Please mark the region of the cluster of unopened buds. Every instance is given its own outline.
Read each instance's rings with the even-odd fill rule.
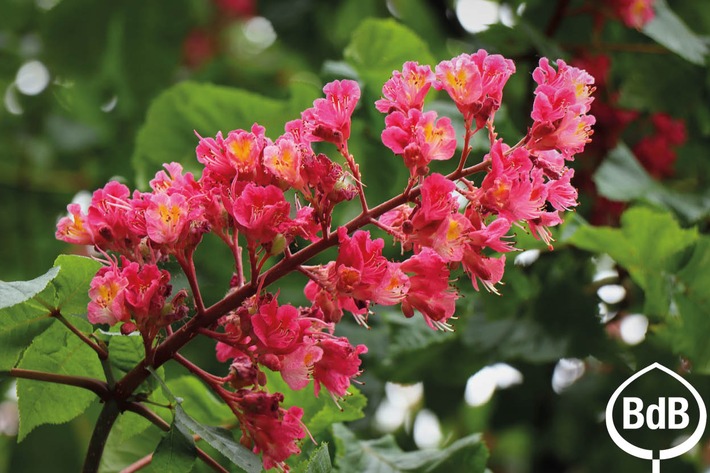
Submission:
[[[192,257],[204,234],[212,231],[232,250],[235,270],[227,296],[244,293],[238,308],[226,311],[198,333],[215,339],[218,360],[231,362],[227,377],[202,374],[202,379],[228,403],[240,423],[243,444],[263,454],[264,467],[287,469],[285,459],[299,451],[298,441],[306,436],[300,407],[282,408],[283,394],[268,392],[263,367],[279,373],[292,390],[304,389],[313,379],[316,397],[323,386],[337,403],[346,395],[352,380],[361,373],[361,356],[367,349],[335,335],[335,326],[347,311],[363,325],[374,306],[400,305],[405,317],[420,313],[431,328],[449,330],[458,294],[452,283],[452,272],[462,267],[474,285],[494,292],[504,273],[505,253],[515,250],[509,231],[512,225],[522,226],[550,245],[553,240],[549,228],[562,222],[560,213],[576,206],[577,191],[569,184],[574,172],[565,165],[588,143],[594,118],[589,115],[593,77],[558,60],[555,68],[543,57],[532,75],[537,85],[528,133],[511,147],[495,134],[494,116],[501,105],[503,86],[516,69],[512,61],[482,50],[441,62],[434,68],[409,61],[386,82],[376,109],[386,114],[382,142],[404,161],[411,177],[402,193],[374,207],[368,206],[358,165],[348,150],[352,116],[361,94],[356,81],[333,81],[324,87],[325,98],[319,99],[297,119],[287,123],[283,134],[272,141],[261,126],[200,139],[195,154],[205,168],[198,180],[176,163],[167,164],[150,183],[152,191],[131,193],[125,185],[113,181],[95,192],[87,212],[70,204],[70,215],[58,222],[57,237],[67,242],[94,246],[106,256],[106,265],[91,282],[89,320],[100,325],[122,323],[123,333],[138,330],[144,338],[147,360],[162,336],[172,335],[171,323],[188,316],[187,295],[183,290],[169,301],[170,274],[158,267],[172,257],[180,264],[190,284],[195,319],[206,315]],[[299,271],[308,278],[303,291],[312,304],[306,308],[280,303],[268,287],[289,271]],[[426,109],[426,97],[435,90],[446,91],[463,116],[465,135],[459,144],[451,120]],[[333,209],[338,203],[358,197],[362,212],[346,226],[331,228]],[[403,259],[395,262],[383,256],[384,241],[361,228],[368,225],[379,227],[401,243]],[[480,162],[467,167],[473,135],[485,129],[491,149]],[[430,172],[430,162],[450,160],[461,149],[457,165],[448,176]],[[344,166],[312,149],[313,142],[331,142],[343,159]],[[325,264],[304,265],[315,255],[337,244],[338,258]],[[178,355],[176,359],[198,374],[201,370]],[[477,173],[486,173],[478,186],[467,178]],[[270,258],[280,258],[269,270],[262,270]],[[290,204],[284,192],[296,194],[295,205]]]

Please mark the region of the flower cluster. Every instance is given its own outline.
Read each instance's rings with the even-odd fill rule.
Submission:
[[[431,328],[449,330],[459,296],[452,284],[452,273],[461,267],[475,286],[495,291],[504,274],[505,254],[515,249],[508,230],[514,225],[524,226],[550,246],[552,238],[549,228],[561,222],[561,212],[576,207],[577,192],[570,184],[573,173],[565,164],[588,143],[594,118],[589,114],[593,80],[588,73],[558,60],[556,69],[544,58],[532,75],[537,84],[529,132],[513,147],[495,133],[494,118],[502,102],[504,84],[516,69],[512,61],[482,50],[430,66],[408,62],[388,80],[375,107],[386,115],[382,142],[404,161],[411,178],[402,194],[371,209],[367,203],[358,164],[348,150],[352,117],[361,95],[356,81],[334,81],[323,87],[324,95],[297,119],[286,123],[282,134],[272,141],[260,125],[199,139],[195,157],[204,167],[199,179],[172,162],[150,182],[151,192],[133,191],[115,181],[96,191],[86,212],[74,204],[57,225],[56,237],[72,244],[92,245],[106,256],[107,265],[96,274],[90,286],[89,321],[99,324],[121,324],[122,332],[141,331],[149,363],[160,331],[172,337],[172,323],[189,316],[185,289],[170,300],[170,274],[159,266],[174,257],[183,270],[191,289],[195,316],[186,327],[215,340],[217,359],[230,363],[227,377],[208,374],[178,355],[173,356],[200,377],[228,404],[241,424],[242,443],[263,456],[264,467],[287,470],[286,459],[300,450],[297,442],[306,436],[300,407],[282,408],[283,394],[268,392],[266,370],[277,372],[292,390],[303,389],[313,381],[316,397],[324,387],[337,404],[346,395],[353,379],[361,373],[361,357],[368,349],[334,333],[346,310],[364,325],[374,306],[400,306],[406,318],[420,313]],[[225,299],[235,303],[217,314],[219,303],[206,310],[200,291],[192,255],[207,232],[214,233],[232,250],[235,272]],[[448,175],[430,172],[431,161],[449,161],[460,147],[450,118],[425,110],[426,95],[444,90],[462,114],[466,130],[457,169]],[[311,306],[282,304],[264,287],[291,271],[298,271],[308,278],[303,290]],[[334,206],[358,196],[362,210],[348,225],[332,228]],[[466,167],[472,135],[487,128],[491,149],[477,165]],[[383,254],[385,242],[361,227],[373,223],[402,245],[402,257],[394,261]],[[318,265],[305,265],[311,257],[336,244],[339,252],[334,260]],[[315,142],[331,143],[344,161],[344,166],[312,148]],[[265,262],[279,256],[281,260],[264,273]],[[486,174],[476,183],[466,178],[478,172]],[[306,244],[305,248],[293,254],[290,248]]]

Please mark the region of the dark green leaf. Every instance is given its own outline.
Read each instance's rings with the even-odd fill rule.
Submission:
[[[391,435],[374,440],[360,441],[354,434],[341,424],[337,424],[332,428],[336,441],[336,464],[340,473],[375,471],[379,473],[418,472],[429,473],[448,473],[454,471],[464,471],[468,473],[484,473],[488,454],[486,448],[480,440],[480,435],[475,434],[458,440],[446,448],[438,450],[422,450],[410,452],[405,452],[400,449]]]
[[[17,384],[20,416],[19,441],[25,438],[35,427],[45,424],[57,424],[67,422],[83,413],[96,398],[95,393],[76,387],[39,381],[20,379]],[[25,352],[19,364],[19,368],[34,370],[66,375],[78,375],[100,379],[103,377],[103,371],[95,352],[61,324],[55,322],[51,327],[35,339]],[[80,319],[71,317],[71,323],[81,330],[87,331],[91,328],[88,323]]]
[[[0,280],[0,310],[27,301],[45,289],[48,283],[57,276],[60,268],[55,266],[43,275],[29,281],[5,282]]]
[[[610,153],[594,175],[594,180],[601,195],[611,200],[625,202],[637,200],[644,200],[667,207],[674,210],[692,222],[698,221],[707,214],[710,209],[710,204],[703,198],[691,195],[685,195],[668,189],[652,178],[636,159],[629,149],[623,145],[619,145]]]
[[[708,45],[707,40],[701,38],[691,31],[687,26],[668,6],[665,0],[656,0],[654,7],[656,14],[655,18],[642,29],[644,33],[662,45],[694,64],[705,65],[705,58],[708,53]]]
[[[187,415],[180,405],[177,405],[175,409],[174,425],[179,425],[181,429],[186,430],[198,435],[206,442],[235,464],[249,473],[257,473],[261,471],[262,467],[259,457],[239,443],[234,441],[229,431],[222,429],[204,425],[198,422],[191,417]]]
[[[192,470],[197,454],[195,443],[191,434],[186,430],[184,425],[174,422],[169,431],[165,433],[161,441],[154,452],[150,466],[151,471],[163,473],[188,473]]]
[[[194,376],[188,375],[166,380],[166,383],[173,394],[182,400],[181,404],[190,414],[196,421],[207,424],[220,425],[234,423],[235,419],[234,415],[227,405],[217,399],[207,387]]]

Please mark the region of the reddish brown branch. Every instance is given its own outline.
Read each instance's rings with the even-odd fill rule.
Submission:
[[[78,387],[92,391],[100,398],[104,400],[110,399],[111,395],[108,385],[104,382],[93,378],[71,375],[64,375],[17,368],[14,368],[9,371],[1,372],[0,373],[6,373],[10,376],[17,378],[41,381]]]

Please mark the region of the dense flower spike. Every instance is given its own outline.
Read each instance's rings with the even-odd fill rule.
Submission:
[[[196,158],[204,167],[198,180],[178,163],[170,163],[150,181],[150,192],[131,191],[115,180],[95,192],[86,212],[74,203],[57,225],[56,237],[71,244],[92,245],[105,256],[106,264],[90,282],[88,320],[97,324],[121,325],[121,333],[140,332],[149,364],[157,360],[162,341],[194,329],[216,341],[216,358],[229,364],[224,378],[207,373],[179,355],[170,355],[200,377],[227,403],[239,422],[242,444],[262,455],[264,467],[288,470],[285,460],[301,451],[297,442],[307,436],[300,407],[283,408],[284,394],[269,392],[267,371],[278,373],[291,390],[302,390],[312,383],[316,397],[324,387],[336,403],[345,398],[353,380],[361,374],[366,348],[336,334],[336,325],[347,311],[363,326],[379,306],[399,306],[407,318],[419,313],[432,329],[451,330],[459,295],[453,284],[457,272],[467,275],[476,291],[481,288],[497,293],[505,270],[506,253],[515,249],[510,227],[521,226],[551,245],[551,228],[562,221],[561,213],[577,206],[577,192],[570,182],[574,174],[565,164],[584,148],[591,134],[592,76],[559,60],[555,69],[545,57],[532,75],[537,84],[528,134],[512,147],[496,134],[494,120],[503,98],[503,87],[516,68],[511,60],[481,50],[430,66],[409,61],[386,82],[376,108],[386,114],[382,143],[402,158],[411,177],[401,195],[371,208],[366,202],[358,164],[348,148],[352,116],[361,94],[356,81],[332,81],[300,118],[286,123],[283,134],[272,141],[260,124],[198,139]],[[209,307],[203,302],[193,258],[205,232],[217,235],[231,250],[234,271],[225,300]],[[448,166],[459,145],[451,119],[425,109],[425,98],[432,87],[446,91],[462,114],[465,129],[458,166],[448,174],[430,173],[430,166]],[[269,286],[294,270],[309,278],[303,290],[310,304],[303,308],[280,302]],[[187,289],[172,295],[171,275],[161,266],[173,257],[181,267],[191,291],[194,319],[175,332],[171,324],[189,315]],[[658,115],[652,121],[660,136],[675,147],[684,141],[684,128],[669,117]],[[332,227],[334,206],[359,194],[361,211],[356,218],[336,229]],[[467,166],[473,134],[486,127],[491,150],[476,164]],[[402,255],[395,260],[384,256],[385,241],[362,228],[371,223],[401,243]],[[314,141],[334,143],[345,166],[314,150]],[[337,258],[308,266],[310,259],[337,244]],[[485,173],[480,180],[467,179],[477,172]],[[636,152],[643,155],[644,142],[640,142]]]

